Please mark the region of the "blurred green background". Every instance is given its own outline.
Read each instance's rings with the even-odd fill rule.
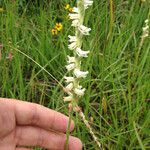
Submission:
[[[92,28],[90,36],[84,38],[83,49],[91,51],[89,57],[82,61],[82,70],[89,70],[89,76],[80,82],[87,89],[84,97],[78,102],[90,123],[95,133],[105,149],[116,150],[129,149],[150,149],[150,98],[150,37],[145,38],[140,49],[142,29],[145,25],[144,21],[150,18],[150,2],[139,0],[116,0],[112,1],[98,0],[94,0],[94,4],[91,8],[87,10],[85,18],[85,25]],[[65,68],[66,62],[66,56],[71,53],[68,49],[68,35],[73,35],[74,30],[71,26],[71,22],[68,17],[69,10],[65,9],[66,4],[69,4],[71,9],[77,3],[73,0],[44,0],[46,1],[38,0],[33,1],[27,0],[0,0],[0,45],[4,45],[0,50],[0,96],[38,103],[55,110],[68,114],[68,110],[67,103],[63,102],[64,93],[60,85],[61,84],[65,85],[63,78],[67,73]],[[85,149],[90,150],[98,149],[78,114],[74,114],[73,118],[76,123],[76,128],[72,135],[79,137],[82,141]],[[63,27],[57,34],[53,35],[52,30],[57,23],[61,23]],[[113,4],[111,8],[111,1]]]

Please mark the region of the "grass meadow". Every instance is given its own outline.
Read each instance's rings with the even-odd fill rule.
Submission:
[[[79,101],[79,105],[82,109],[85,115],[102,145],[105,150],[146,150],[150,149],[150,36],[146,37],[140,48],[142,29],[145,25],[145,20],[150,18],[150,0],[94,0],[94,4],[86,11],[85,24],[92,29],[89,36],[84,37],[83,48],[90,51],[89,57],[83,60],[82,68],[89,71],[87,78],[82,80],[82,85],[87,89],[84,97]],[[14,98],[41,104],[47,107],[68,115],[68,104],[63,102],[64,93],[60,84],[64,85],[64,76],[67,72],[65,68],[67,54],[71,53],[68,49],[68,34],[72,35],[75,32],[71,26],[71,22],[68,17],[68,10],[64,9],[65,4],[69,4],[72,8],[76,2],[72,0],[46,0],[42,1],[32,0],[0,0],[0,75],[0,97]],[[84,124],[78,115],[74,113],[73,118],[76,124],[75,130],[72,134],[80,138],[83,143],[84,150],[94,150],[98,149],[96,144],[93,140]],[[63,29],[53,36],[52,30],[57,22],[63,25]],[[111,8],[111,2],[114,2]]]

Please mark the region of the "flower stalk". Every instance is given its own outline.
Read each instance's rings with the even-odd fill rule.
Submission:
[[[142,33],[140,42],[138,48],[138,50],[135,61],[135,66],[139,65],[138,64],[139,58],[141,51],[141,50],[146,39],[147,37],[148,39],[149,33],[149,21],[148,17],[145,21],[145,24],[142,29]]]
[[[71,76],[66,76],[64,77],[67,85],[66,86],[64,90],[69,95],[65,97],[64,96],[64,101],[67,102],[69,102],[69,108],[72,108],[73,111],[78,112],[78,113],[82,119],[85,124],[87,128],[91,134],[94,140],[97,144],[99,148],[100,149],[101,149],[101,145],[98,140],[98,139],[95,135],[90,125],[86,119],[85,120],[85,116],[78,105],[78,102],[80,98],[84,96],[86,89],[81,86],[80,83],[81,79],[86,77],[88,75],[88,71],[85,71],[81,70],[81,63],[82,59],[88,57],[89,51],[82,50],[83,38],[85,36],[90,34],[91,28],[84,26],[84,18],[86,9],[93,4],[93,1],[91,0],[78,0],[77,3],[77,7],[74,7],[72,13],[69,14],[69,16],[72,21],[71,27],[72,25],[75,29],[75,35],[68,35],[69,41],[68,49],[72,51],[72,56],[67,56],[67,63],[66,68]],[[69,139],[68,133],[67,132],[66,149],[67,150],[67,146]],[[70,114],[73,112],[69,111],[69,116],[71,116]],[[68,124],[68,129],[70,128]]]

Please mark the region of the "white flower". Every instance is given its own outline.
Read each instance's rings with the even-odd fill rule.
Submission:
[[[65,66],[68,71],[70,71],[74,69],[75,67],[75,63],[71,63]]]
[[[76,42],[72,42],[72,43],[68,45],[68,48],[71,50],[73,50],[77,48],[77,43]]]
[[[65,76],[64,78],[66,81],[65,82],[67,83],[74,82],[74,77],[69,77]]]
[[[84,5],[85,9],[89,8],[87,7],[90,6],[94,3],[93,2],[92,0],[84,0]]]
[[[142,34],[142,38],[145,38],[149,36],[149,34],[147,33],[143,35]]]
[[[78,13],[79,13],[79,9],[77,7],[73,7],[73,12]]]
[[[69,42],[70,42],[72,43],[68,45],[68,47],[70,50],[74,50],[77,46],[77,40],[76,36],[72,36],[70,35],[68,36],[69,38]]]
[[[72,21],[72,25],[71,26],[75,27],[79,26],[79,22],[80,23],[78,19]]]
[[[92,29],[84,26],[85,25],[80,25],[78,28],[80,32],[84,35],[89,35],[89,33],[91,30]]]
[[[143,32],[147,32],[149,30],[149,26],[145,26],[144,28],[143,26]]]
[[[74,77],[68,76],[67,78],[66,76],[64,77],[67,84],[67,85],[64,89],[69,96],[65,97],[64,96],[64,101],[68,101],[69,102],[74,100],[74,96],[73,95],[75,94],[79,96],[83,96],[85,92],[85,88],[82,88],[82,86],[80,86],[77,80],[80,78],[84,78],[87,76],[88,72],[89,71],[81,71],[80,68],[81,62],[79,57],[88,57],[89,51],[85,51],[81,49],[78,45],[82,46],[79,41],[80,39],[82,44],[82,35],[89,35],[89,33],[91,30],[92,29],[85,26],[82,24],[83,20],[82,15],[81,8],[74,7],[73,9],[73,13],[70,13],[69,16],[72,21],[72,22],[71,26],[75,27],[76,33],[76,35],[74,36],[69,35],[69,43],[68,48],[71,50],[73,50],[74,56],[72,57],[68,55],[67,57],[67,61],[68,65],[65,66],[68,71],[72,71]],[[84,9],[86,9],[93,4],[93,1],[91,0],[82,0],[83,3],[81,4]],[[81,34],[81,38],[80,36]]]
[[[73,83],[69,83],[65,88],[67,91],[71,91],[72,90],[74,86]]]
[[[87,54],[91,51],[84,51],[79,48],[75,48],[77,49],[75,50],[78,56],[81,57],[88,57]]]
[[[79,19],[79,14],[77,13],[71,13],[73,14],[69,14],[70,19],[76,20],[74,19]]]
[[[82,86],[78,86],[80,87],[74,89],[75,94],[77,94],[79,96],[83,96],[85,92],[86,89],[84,87],[82,90]]]
[[[77,40],[76,36],[72,36],[70,35],[68,36],[69,38],[69,42],[76,42]]]
[[[145,21],[146,26],[148,24],[149,20],[147,18]]]
[[[71,102],[73,100],[73,96],[71,95],[70,95],[66,97],[63,97],[64,102]]]
[[[76,58],[74,57],[67,56],[68,60],[66,61],[69,63],[75,63],[76,62]]]
[[[81,71],[78,69],[74,69],[74,75],[78,78],[85,78],[87,76],[88,72],[88,71],[83,72],[85,71]]]
[[[145,20],[145,26],[142,28],[143,30],[142,38],[145,38],[149,36],[149,31],[148,20]]]

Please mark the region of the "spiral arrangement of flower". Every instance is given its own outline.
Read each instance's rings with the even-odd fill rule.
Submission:
[[[71,75],[72,76],[65,76],[64,78],[66,82],[65,92],[69,95],[65,97],[64,96],[64,101],[67,102],[69,102],[69,106],[76,112],[78,112],[84,123],[88,129],[92,136],[95,142],[96,142],[100,149],[101,149],[101,145],[98,140],[93,131],[90,125],[86,119],[85,116],[81,110],[78,105],[78,101],[84,94],[86,89],[81,86],[80,83],[81,79],[86,77],[88,75],[88,71],[81,70],[81,63],[82,59],[88,57],[88,55],[90,51],[89,50],[87,51],[82,49],[83,41],[83,37],[89,35],[91,30],[92,29],[85,26],[84,25],[84,18],[86,9],[88,9],[93,3],[93,1],[91,0],[77,0],[77,7],[74,7],[72,13],[69,14],[69,16],[72,21],[72,22],[71,26],[75,28],[75,35],[69,35],[69,43],[68,47],[72,52],[72,56],[67,56],[67,65],[65,66],[68,71]]]
[[[64,101],[68,101],[71,102],[77,99],[77,97],[80,97],[84,95],[85,89],[80,85],[79,84],[80,79],[86,77],[88,73],[88,71],[82,71],[81,68],[81,58],[89,57],[88,56],[89,51],[82,50],[82,40],[84,35],[89,35],[89,33],[91,30],[91,29],[83,25],[85,11],[88,7],[92,5],[93,1],[89,0],[78,0],[77,5],[78,6],[73,8],[73,13],[70,13],[69,16],[72,21],[72,26],[75,27],[75,32],[76,32],[74,36],[69,35],[69,43],[68,48],[73,52],[73,56],[67,56],[68,60],[67,61],[66,70],[67,68],[68,72],[72,72],[72,76],[67,76],[64,77],[66,81],[67,85],[66,88],[66,92],[68,93],[68,97],[64,97]]]

